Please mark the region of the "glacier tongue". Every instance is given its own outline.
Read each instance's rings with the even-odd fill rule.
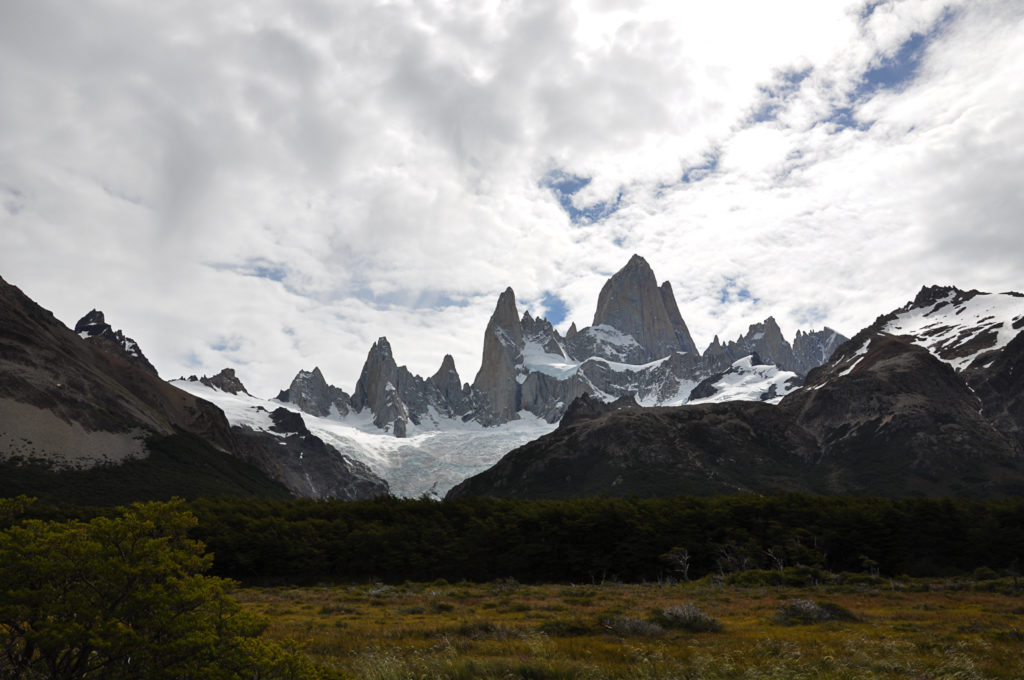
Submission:
[[[519,419],[497,427],[484,427],[474,422],[464,422],[431,412],[418,426],[411,425],[404,439],[391,436],[374,426],[373,416],[368,410],[361,414],[352,412],[342,417],[336,409],[328,416],[322,417],[303,412],[293,404],[263,399],[245,394],[233,394],[186,380],[176,380],[171,383],[179,388],[215,404],[222,409],[231,425],[243,425],[259,431],[268,431],[272,422],[268,414],[280,406],[301,414],[308,430],[342,453],[364,463],[388,482],[393,495],[407,497],[418,497],[425,494],[442,496],[455,484],[490,467],[506,453],[553,430],[556,426],[523,411]]]

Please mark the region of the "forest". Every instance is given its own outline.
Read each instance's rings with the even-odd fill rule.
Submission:
[[[482,498],[453,501],[386,498],[357,502],[294,500],[204,499],[188,504],[199,520],[193,534],[214,554],[213,573],[249,584],[303,584],[327,582],[486,581],[511,578],[524,583],[595,583],[607,580],[629,582],[697,579],[712,573],[735,578],[746,572],[765,572],[764,579],[792,578],[813,584],[823,572],[891,576],[933,577],[966,574],[983,567],[1015,578],[1024,552],[1024,499],[977,501],[924,499],[830,498],[792,494],[773,496],[740,495],[710,498],[628,499],[595,498],[564,501],[499,500]]]

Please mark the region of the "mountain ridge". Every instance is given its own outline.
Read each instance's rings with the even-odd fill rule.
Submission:
[[[681,404],[690,400],[690,391],[715,376],[731,371],[736,362],[754,353],[794,376],[779,382],[770,398],[775,400],[796,387],[807,371],[827,359],[827,355],[847,338],[831,329],[797,332],[793,346],[784,337],[773,316],[750,326],[746,334],[722,345],[717,338],[702,354],[697,348],[681,315],[669,281],[659,283],[645,258],[634,253],[624,267],[610,277],[601,289],[592,325],[578,330],[574,322],[564,337],[546,319],[518,311],[514,289],[507,287],[499,296],[484,332],[481,365],[473,381],[457,388],[451,378],[455,363],[448,356],[445,389],[398,366],[387,338],[382,337],[372,345],[354,390],[346,404],[344,391],[324,383],[313,391],[334,390],[342,417],[348,406],[358,413],[368,408],[378,428],[403,438],[416,426],[442,418],[468,420],[492,427],[518,419],[523,411],[556,424],[572,400],[587,392],[610,401],[629,394],[645,405]],[[326,412],[322,406],[311,407],[288,389],[280,393],[279,400],[296,404],[303,411],[322,417]],[[770,388],[767,383],[760,392],[752,387],[752,398],[758,398]],[[304,380],[302,370],[292,382]]]
[[[797,491],[824,494],[981,497],[1024,494],[1024,295],[961,291],[954,287],[926,286],[910,303],[879,318],[836,349],[828,362],[808,372],[803,388],[789,392],[774,405],[735,401],[653,409],[603,409],[592,404],[570,406],[570,413],[582,413],[553,432],[506,455],[496,466],[457,485],[447,494],[453,498],[476,495],[557,498],[599,494],[646,495]]]

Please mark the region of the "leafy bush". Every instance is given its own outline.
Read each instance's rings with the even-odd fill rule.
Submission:
[[[821,603],[799,598],[789,600],[782,604],[777,611],[773,621],[779,624],[788,625],[811,624],[832,621],[858,621],[857,617],[847,609],[834,603]]]
[[[651,618],[653,622],[665,628],[679,629],[691,632],[720,632],[723,628],[723,624],[716,619],[704,613],[693,603],[667,607],[654,613]]]
[[[28,520],[0,530],[0,645],[0,677],[75,680],[88,678],[217,679],[315,677],[317,673],[301,655],[258,639],[267,624],[244,610],[229,594],[230,581],[203,575],[212,563],[202,544],[186,536],[197,521],[177,500],[167,503],[136,504],[120,510],[120,516],[81,521],[55,522]]]

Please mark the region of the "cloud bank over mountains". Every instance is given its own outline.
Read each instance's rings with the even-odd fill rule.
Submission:
[[[1020,288],[1024,155],[1024,2],[804,2],[682,6],[674,2],[248,2],[131,4],[13,0],[0,5],[0,271],[68,324],[95,307],[140,342],[164,377],[236,367],[252,392],[268,396],[286,385],[297,369],[319,366],[332,383],[351,389],[371,343],[384,334],[411,371],[428,376],[451,351],[463,376],[476,373],[482,332],[499,292],[512,285],[521,305],[562,325],[587,325],[602,283],[636,251],[671,285],[698,347],[773,314],[786,333],[827,324],[850,334],[932,282],[999,291]]]

